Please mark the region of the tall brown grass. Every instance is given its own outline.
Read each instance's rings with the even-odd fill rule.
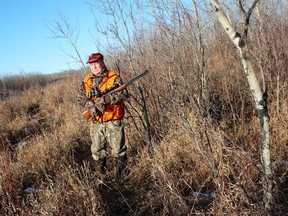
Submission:
[[[137,130],[134,123],[140,121],[130,106],[130,114],[125,120],[129,160],[129,172],[123,184],[113,181],[113,162],[110,157],[110,170],[104,178],[100,178],[99,173],[92,171],[90,154],[89,125],[81,116],[81,110],[75,98],[77,86],[81,80],[81,72],[48,85],[44,88],[37,86],[32,87],[15,96],[1,102],[1,134],[3,138],[1,150],[1,214],[7,214],[54,215],[118,215],[154,215],[179,215],[200,214],[221,215],[225,214],[236,215],[261,215],[262,192],[259,150],[260,146],[258,123],[251,111],[240,110],[236,111],[235,104],[240,103],[244,110],[244,101],[222,101],[222,106],[227,106],[221,121],[217,123],[211,118],[202,116],[195,104],[190,107],[172,103],[170,107],[162,107],[160,112],[153,104],[157,96],[151,94],[147,99],[153,130],[153,154],[151,155],[143,139],[143,128],[138,124]],[[287,104],[283,103],[282,115],[271,115],[272,150],[273,168],[275,175],[274,196],[276,200],[277,213],[286,212],[287,196],[285,192],[287,185],[287,127]],[[32,187],[35,191],[29,194],[23,191]],[[130,105],[137,110],[137,104],[131,99]],[[143,86],[149,79],[143,78]],[[135,93],[132,87],[129,92]],[[240,92],[233,92],[236,96]]]
[[[124,51],[115,54],[114,58],[106,58],[109,68],[134,73],[149,67],[150,73],[136,84],[129,87],[130,97],[125,118],[126,140],[129,155],[128,170],[123,182],[114,181],[114,160],[108,156],[108,171],[105,176],[93,170],[90,151],[89,124],[81,117],[82,108],[77,103],[77,89],[83,78],[82,71],[74,71],[44,86],[40,84],[32,85],[1,101],[0,123],[2,138],[0,156],[0,186],[1,207],[0,214],[7,215],[196,215],[263,215],[262,186],[262,170],[260,158],[260,138],[259,125],[245,76],[234,49],[221,31],[216,29],[217,23],[210,29],[214,36],[207,38],[205,73],[207,77],[206,98],[201,98],[197,44],[189,26],[182,25],[181,33],[175,26],[169,26],[164,19],[157,21],[157,29],[151,28],[144,38],[134,32],[137,42],[133,48],[132,70]],[[259,76],[264,76],[269,90],[269,108],[271,128],[271,153],[274,181],[273,196],[275,200],[275,215],[284,215],[288,213],[287,178],[288,171],[287,150],[288,137],[287,130],[288,114],[287,73],[287,39],[279,35],[287,35],[287,29],[284,21],[281,29],[271,25],[276,20],[271,18],[266,24],[264,33],[267,49],[262,52],[256,37],[251,37],[253,48],[253,63]],[[274,55],[271,50],[281,50],[281,61]],[[260,51],[264,75],[260,73]],[[277,38],[277,42],[271,41],[265,38]],[[251,34],[256,35],[257,31],[252,28]],[[277,91],[277,85],[281,85],[281,92]],[[190,17],[184,17],[185,21]]]

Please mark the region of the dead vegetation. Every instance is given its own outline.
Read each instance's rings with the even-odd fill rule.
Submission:
[[[125,122],[129,161],[128,171],[123,182],[115,182],[113,173],[114,161],[108,158],[109,172],[103,177],[91,167],[89,124],[81,115],[82,109],[77,105],[76,90],[83,77],[83,72],[77,71],[46,85],[32,85],[13,96],[1,101],[0,125],[1,129],[0,214],[7,215],[174,215],[263,215],[262,167],[260,159],[260,144],[259,125],[253,109],[253,102],[239,61],[235,55],[235,51],[214,22],[213,36],[207,38],[205,60],[206,85],[201,87],[201,76],[197,59],[201,61],[196,40],[191,32],[189,21],[194,22],[188,11],[179,11],[180,22],[166,14],[164,22],[159,16],[155,27],[146,32],[145,37],[137,37],[136,32],[132,59],[127,59],[125,50],[106,58],[110,68],[117,70],[135,72],[150,68],[150,74],[128,89],[132,95],[127,103],[127,110]],[[269,106],[271,129],[271,154],[274,179],[273,196],[275,200],[274,215],[285,215],[288,211],[287,181],[288,171],[287,129],[288,117],[287,89],[288,39],[279,35],[287,35],[287,25],[284,21],[285,17],[278,14],[265,20],[261,43],[265,45],[265,50],[256,37],[250,37],[253,45],[254,62],[260,77],[262,72],[269,90]],[[282,22],[280,29],[272,24]],[[269,13],[273,15],[273,7]],[[169,13],[171,8],[165,8]]]

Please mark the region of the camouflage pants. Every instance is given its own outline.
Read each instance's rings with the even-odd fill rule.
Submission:
[[[110,121],[101,123],[101,122],[92,123],[90,127],[90,134],[92,142],[91,149],[93,159],[96,160],[102,159],[106,157],[107,155],[107,144],[109,144],[111,148],[111,153],[112,157],[116,157],[125,156],[126,154],[125,137],[124,130],[122,122],[122,120],[112,120]]]

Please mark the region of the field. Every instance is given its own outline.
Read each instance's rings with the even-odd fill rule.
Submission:
[[[129,171],[122,182],[114,182],[114,161],[109,157],[109,172],[103,177],[96,171],[92,171],[90,150],[89,123],[81,116],[82,108],[77,103],[77,88],[83,76],[81,71],[63,74],[58,80],[44,85],[31,85],[28,89],[22,90],[1,101],[1,215],[17,213],[35,215],[127,215],[204,214],[220,215],[224,214],[239,215],[261,215],[262,198],[260,149],[259,123],[253,113],[252,104],[243,104],[245,100],[238,101],[239,109],[231,103],[227,104],[222,100],[212,106],[221,106],[221,117],[216,115],[203,115],[195,104],[191,102],[184,105],[172,102],[170,106],[157,107],[153,104],[156,99],[161,100],[160,95],[152,95],[148,87],[145,92],[150,122],[150,130],[151,142],[147,141],[147,131],[141,125],[141,118],[135,114],[142,111],[132,97],[127,104],[128,111],[125,120],[126,136],[129,159]],[[287,212],[287,145],[288,141],[287,128],[287,101],[283,101],[281,113],[271,112],[271,145],[273,173],[275,182],[273,192],[278,213]],[[149,85],[149,77],[145,77],[141,82],[141,86]],[[153,72],[147,76],[154,77]],[[270,104],[273,108],[273,99]],[[131,88],[133,94],[135,89]]]
[[[131,95],[126,104],[126,115],[124,119],[128,157],[128,169],[122,181],[115,181],[114,159],[108,156],[108,171],[104,176],[94,170],[90,150],[89,123],[81,116],[83,109],[77,102],[77,90],[85,75],[83,70],[46,75],[32,74],[1,78],[0,125],[1,138],[0,147],[0,215],[7,215],[254,215],[264,215],[263,198],[263,170],[260,153],[261,143],[260,123],[255,110],[255,105],[237,51],[219,24],[211,19],[208,32],[204,28],[205,46],[200,46],[202,41],[195,32],[189,22],[188,10],[178,22],[174,15],[167,21],[167,17],[157,21],[157,28],[146,31],[145,37],[141,37],[135,33],[134,43],[126,50],[116,50],[105,58],[108,68],[115,70],[126,80],[148,68],[149,74],[128,88]],[[269,15],[254,20],[249,35],[249,50],[251,54],[251,61],[262,90],[268,88],[268,108],[270,119],[270,138],[271,166],[273,173],[273,184],[272,193],[274,204],[273,215],[288,215],[288,78],[287,74],[288,56],[287,24],[285,16],[274,8],[269,10]],[[259,34],[257,27],[263,25]],[[243,32],[241,25],[237,23],[239,29]]]

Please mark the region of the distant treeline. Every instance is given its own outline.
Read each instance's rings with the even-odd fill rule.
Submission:
[[[23,91],[33,86],[38,86],[43,87],[50,83],[57,81],[67,76],[68,74],[77,72],[79,71],[73,70],[68,70],[70,71],[65,71],[57,73],[47,74],[33,73],[8,76],[0,78],[0,99],[4,99],[16,92]]]

